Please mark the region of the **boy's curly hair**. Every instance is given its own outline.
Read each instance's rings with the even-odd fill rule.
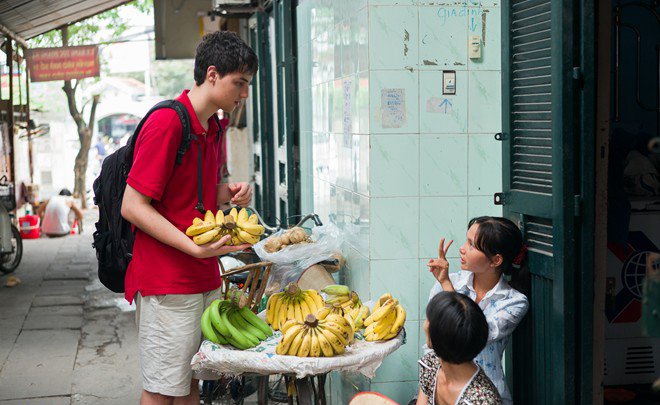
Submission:
[[[214,66],[221,75],[237,72],[246,73],[253,75],[257,72],[258,66],[258,58],[253,50],[235,33],[228,31],[216,31],[216,32],[205,35],[196,50],[194,69],[194,78],[197,85],[203,84],[206,78],[206,73],[209,66]]]

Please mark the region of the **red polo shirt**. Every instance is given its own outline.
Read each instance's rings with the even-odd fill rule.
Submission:
[[[152,206],[183,233],[195,217],[204,217],[195,208],[197,201],[197,158],[201,148],[203,159],[203,201],[205,208],[215,211],[217,207],[216,185],[220,182],[219,171],[225,165],[224,137],[217,138],[217,125],[212,116],[208,121],[208,131],[204,130],[196,115],[185,90],[177,99],[187,107],[190,116],[192,132],[197,136],[197,141],[193,141],[183,157],[182,163],[175,166],[176,153],[181,141],[182,125],[175,111],[170,109],[160,109],[153,113],[144,124],[136,143],[133,163],[127,182],[133,188],[152,199]],[[221,283],[217,258],[198,259],[160,242],[138,229],[136,235],[133,250],[133,257],[128,267],[125,282],[125,298],[131,303],[138,291],[144,296],[166,294],[195,294],[210,291],[219,287]]]

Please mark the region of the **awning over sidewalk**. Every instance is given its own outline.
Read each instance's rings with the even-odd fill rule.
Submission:
[[[0,2],[0,31],[5,33],[24,46],[26,40],[62,26],[87,18],[131,1],[130,0],[4,0]]]

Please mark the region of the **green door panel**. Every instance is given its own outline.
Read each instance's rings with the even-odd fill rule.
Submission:
[[[508,364],[515,404],[576,404],[576,328],[577,324],[576,307],[578,268],[575,207],[575,196],[578,192],[579,168],[577,161],[579,144],[575,109],[578,93],[572,75],[573,67],[580,62],[575,59],[574,1],[526,0],[507,0],[502,3],[503,31],[510,35],[503,35],[503,135],[503,202],[505,215],[520,225],[528,248],[528,259],[531,275],[530,311],[514,335]]]

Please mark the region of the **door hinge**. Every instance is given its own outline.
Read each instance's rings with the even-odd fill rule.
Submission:
[[[493,197],[494,197],[494,205],[504,205],[504,194],[501,192],[497,192],[499,193],[495,193]]]
[[[579,218],[582,214],[582,208],[583,200],[581,195],[574,195],[574,216]]]

